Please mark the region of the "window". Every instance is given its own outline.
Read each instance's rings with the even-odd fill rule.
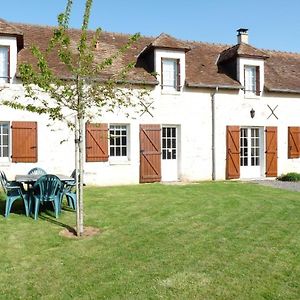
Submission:
[[[174,59],[162,58],[161,63],[161,88],[164,90],[174,91],[175,90],[180,91],[181,86],[180,85],[180,66],[179,59]]]
[[[241,128],[240,131],[240,165],[243,166],[259,166],[260,164],[260,146],[259,129],[257,128]]]
[[[0,159],[7,158],[9,157],[9,123],[7,122],[0,122]]]
[[[7,83],[9,82],[9,47],[4,46],[0,46],[0,84]]]
[[[165,160],[175,160],[176,158],[176,147],[177,149],[176,134],[177,128],[175,127],[163,127],[162,132],[162,158]]]
[[[110,146],[109,144],[110,157],[121,158],[121,159],[128,158],[128,127],[125,125],[110,125],[109,132]]]
[[[245,66],[244,69],[244,80],[245,94],[251,95],[255,95],[259,96],[260,94],[260,88],[259,71],[259,67],[257,66]]]

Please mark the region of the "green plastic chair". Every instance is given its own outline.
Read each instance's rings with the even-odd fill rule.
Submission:
[[[30,175],[46,175],[47,173],[44,169],[37,167],[36,167],[32,169],[27,173]]]
[[[25,203],[24,204],[26,216],[29,216],[29,196],[25,192],[21,185],[13,181],[9,182],[4,172],[0,170],[0,179],[2,187],[3,190],[6,195],[5,217],[9,217],[8,216],[11,210],[13,203],[17,200],[21,200]]]
[[[37,220],[38,216],[40,204],[42,204],[49,201],[53,203],[55,214],[56,219],[61,211],[61,196],[63,185],[59,178],[54,175],[42,175],[34,184],[32,190],[32,200],[35,204],[34,211],[34,219]]]
[[[76,170],[74,170],[71,175],[71,176],[75,180],[66,182],[63,188],[63,191],[61,196],[61,200],[62,202],[63,196],[66,196],[68,206],[75,210],[76,210]]]

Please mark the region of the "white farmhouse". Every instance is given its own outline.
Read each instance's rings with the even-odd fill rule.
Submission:
[[[143,37],[121,58],[112,67],[111,72],[125,65],[132,59],[136,61],[136,67],[130,72],[128,80],[138,85],[145,85],[151,89],[152,109],[134,118],[127,118],[118,112],[104,115],[94,121],[102,125],[86,124],[86,161],[84,167],[85,183],[101,185],[134,184],[141,182],[210,180],[263,178],[268,177],[273,178],[283,173],[294,171],[300,172],[300,54],[257,49],[249,44],[247,29],[239,29],[237,44],[233,46],[181,41],[165,34],[155,38]],[[41,167],[51,173],[70,174],[74,168],[74,138],[64,124],[57,123],[50,127],[48,117],[1,106],[0,111],[0,168],[12,178],[17,174],[26,173],[33,167]],[[23,62],[34,62],[29,49],[34,43],[44,50],[53,31],[52,27],[8,23],[0,19],[0,79],[1,97],[10,99],[22,90],[22,84],[18,75],[18,65]],[[114,33],[103,33],[95,50],[100,59],[114,52],[127,41],[128,36]],[[68,77],[63,66],[53,59],[51,66],[55,72],[63,78]],[[78,38],[80,31],[71,30],[72,39]],[[67,138],[67,142],[60,143]]]

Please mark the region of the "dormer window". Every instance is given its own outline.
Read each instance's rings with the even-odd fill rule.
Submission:
[[[170,91],[180,91],[181,88],[180,83],[180,60],[178,59],[162,58],[161,61],[161,87],[163,90]]]
[[[249,95],[253,95],[260,96],[260,80],[259,75],[260,77],[259,70],[259,66],[253,66],[245,65],[244,68],[244,83],[245,91],[244,89],[245,94]]]
[[[0,84],[7,83],[9,83],[10,79],[9,73],[10,68],[9,65],[9,47],[5,46],[0,46]]]

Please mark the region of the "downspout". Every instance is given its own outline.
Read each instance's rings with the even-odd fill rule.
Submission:
[[[216,163],[215,159],[216,155],[215,142],[215,96],[219,89],[218,85],[213,92],[211,94],[211,108],[212,112],[211,114],[212,118],[211,122],[212,120],[212,180],[215,181],[216,179]]]

